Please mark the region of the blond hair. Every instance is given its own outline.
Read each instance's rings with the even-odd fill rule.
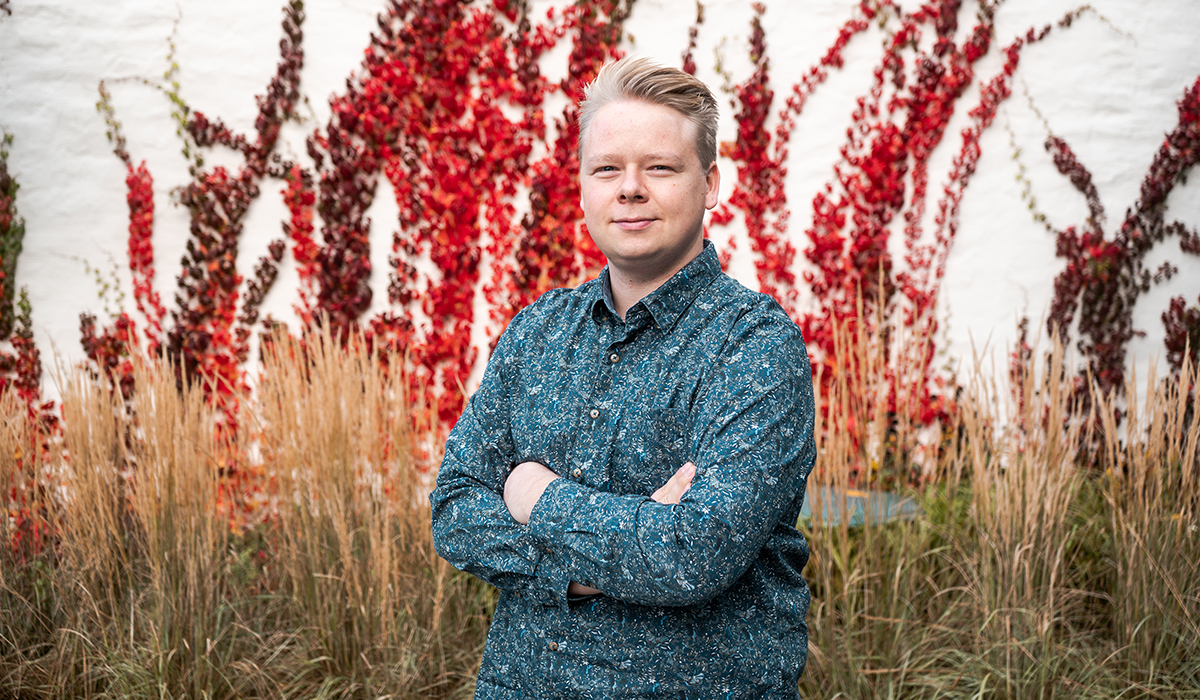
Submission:
[[[686,72],[661,65],[647,58],[624,58],[604,64],[594,80],[584,89],[584,98],[580,103],[579,128],[579,151],[582,156],[582,145],[593,117],[606,105],[622,101],[640,101],[668,107],[684,115],[696,128],[696,151],[702,167],[706,168],[717,160],[716,133],[719,110],[717,101],[704,83]]]

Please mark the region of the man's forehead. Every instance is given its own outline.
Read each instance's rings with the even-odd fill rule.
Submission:
[[[615,154],[605,147],[606,142],[628,135],[641,133],[645,127],[639,124],[634,124],[624,119],[603,119],[601,115],[611,116],[614,110],[622,112],[626,117],[656,112],[664,115],[669,114],[674,115],[686,141],[693,146],[690,150],[694,151],[698,128],[687,115],[671,106],[640,100],[618,100],[605,105],[595,115],[586,132],[582,134],[581,153],[588,159],[611,157]],[[653,158],[680,157],[673,149],[663,148],[644,155]]]

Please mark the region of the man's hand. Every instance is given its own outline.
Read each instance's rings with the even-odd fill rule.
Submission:
[[[538,462],[522,462],[511,472],[505,483],[503,499],[513,518],[522,524],[527,524],[532,510],[548,485],[559,476]],[[683,465],[666,483],[652,494],[651,498],[658,503],[667,504],[677,504],[690,487],[696,471],[695,465],[690,462]],[[583,596],[601,594],[600,590],[572,581],[567,589],[570,595]]]
[[[550,483],[559,476],[540,463],[530,461],[519,464],[513,470],[505,482],[503,499],[513,518],[521,524],[527,524],[532,510],[540,497]]]
[[[690,487],[697,468],[691,462],[687,462],[661,487],[652,494],[651,498],[660,504],[677,504]]]

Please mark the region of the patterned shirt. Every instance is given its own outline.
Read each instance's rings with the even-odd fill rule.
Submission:
[[[500,589],[477,683],[476,699],[627,698],[798,698],[797,682],[806,660],[809,592],[801,572],[808,558],[808,543],[794,527],[814,461],[814,409],[810,365],[799,330],[772,298],[748,290],[721,272],[715,249],[707,240],[703,252],[654,292],[630,308],[623,320],[614,312],[607,272],[575,289],[553,289],[517,315],[501,337],[481,383],[450,435],[431,501],[434,540],[441,557]],[[507,474],[522,461],[537,461],[559,474],[537,501],[527,526],[514,521],[501,498]],[[649,496],[688,460],[697,466],[692,485],[678,504],[658,504]],[[598,588],[604,594],[577,599],[566,592],[571,581]]]

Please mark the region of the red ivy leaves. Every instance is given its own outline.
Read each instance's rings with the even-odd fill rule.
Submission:
[[[823,308],[803,320],[802,325],[822,356],[832,351],[831,324],[848,322],[857,314],[857,297],[863,298],[867,320],[879,313],[886,320],[893,314],[893,295],[899,286],[908,302],[901,321],[925,336],[933,333],[932,307],[935,302],[937,281],[928,275],[933,259],[951,245],[949,236],[923,244],[921,224],[927,202],[928,158],[942,139],[957,102],[973,79],[973,63],[987,52],[992,34],[992,8],[983,6],[978,23],[960,46],[953,42],[960,1],[943,0],[909,15],[890,3],[881,3],[878,9],[899,16],[899,26],[891,32],[870,93],[858,100],[840,162],[835,168],[836,180],[814,198],[814,223],[808,234],[813,245],[805,252],[817,270],[806,275]],[[904,222],[905,260],[908,268],[893,277],[893,258],[888,248],[891,226],[898,217]],[[922,33],[932,28],[935,36],[930,51],[919,49]],[[905,57],[911,53],[915,68],[910,79]],[[920,418],[924,422],[936,417],[926,408]],[[964,143],[964,155],[972,147]],[[931,397],[921,403],[928,408]]]
[[[284,38],[280,43],[281,61],[265,95],[259,96],[254,141],[230,131],[221,121],[211,121],[197,111],[187,123],[187,130],[198,146],[221,145],[243,153],[244,165],[233,175],[221,167],[198,172],[194,181],[184,188],[180,200],[190,211],[191,231],[175,298],[177,306],[172,312],[173,325],[168,333],[164,351],[177,363],[185,377],[200,377],[215,386],[219,403],[230,419],[236,415],[238,397],[244,390],[244,364],[247,359],[251,327],[257,320],[257,309],[273,281],[285,247],[282,241],[272,242],[269,256],[262,257],[238,316],[240,275],[235,267],[243,220],[252,201],[259,195],[258,182],[269,173],[282,177],[288,170],[272,153],[283,121],[289,118],[299,97],[300,70],[303,64],[302,33],[303,12],[300,0],[293,0],[284,10]]]
[[[0,393],[11,391],[24,404],[29,425],[39,427],[44,435],[53,433],[58,427],[53,402],[42,402],[40,391],[42,368],[40,353],[33,340],[31,308],[24,290],[14,295],[13,281],[25,231],[24,222],[17,212],[16,204],[17,182],[8,172],[7,161],[11,135],[3,134],[0,138],[0,339],[11,342],[11,350],[0,351]],[[0,532],[11,533],[11,539],[0,544],[9,547],[16,560],[23,562],[40,553],[54,542],[54,532],[47,506],[47,488],[37,469],[40,461],[37,457],[49,448],[36,433],[14,454],[5,456],[5,473],[0,476],[0,517],[6,521]]]
[[[788,215],[784,190],[786,149],[780,141],[772,153],[771,133],[765,128],[775,94],[769,87],[769,62],[761,20],[766,6],[755,2],[749,53],[756,69],[748,80],[735,88],[735,105],[739,108],[735,116],[738,127],[737,141],[721,144],[721,154],[737,163],[738,179],[728,204],[744,211],[745,224],[755,258],[757,278],[761,291],[778,299],[790,316],[795,317],[797,296],[794,273],[790,270],[797,251],[786,237]]]
[[[859,314],[858,299],[865,301],[864,316],[869,326],[877,316],[889,324],[897,282],[909,301],[902,322],[929,337],[935,327],[930,313],[936,298],[936,282],[927,271],[951,239],[944,237],[932,245],[922,243],[921,225],[927,198],[927,163],[933,149],[940,143],[956,103],[973,79],[972,63],[986,53],[990,41],[993,9],[985,4],[978,24],[961,46],[954,44],[959,0],[943,0],[906,15],[894,3],[862,1],[817,65],[812,66],[793,88],[772,139],[765,126],[772,102],[759,5],[752,25],[751,54],[756,70],[749,80],[736,88],[738,141],[722,145],[722,152],[738,163],[738,183],[729,203],[744,211],[761,289],[774,295],[793,316],[797,316],[795,278],[791,269],[795,252],[786,236],[787,210],[783,184],[788,140],[808,96],[843,62],[842,53],[850,40],[878,19],[886,24],[898,16],[898,27],[891,30],[871,91],[859,99],[833,181],[813,199],[813,225],[807,232],[811,244],[805,253],[814,269],[804,273],[821,308],[798,318],[816,360],[834,364],[834,326],[852,324]],[[934,351],[931,343],[918,374],[924,378],[915,418],[926,424],[947,410],[935,393],[937,381],[928,368]],[[892,223],[901,213],[904,221],[907,269],[893,280],[893,260],[888,245]],[[931,50],[918,49],[921,33],[929,28],[936,34]],[[904,59],[911,52],[916,66],[911,79]],[[722,224],[730,219],[727,211],[713,222]]]
[[[567,76],[558,87],[569,102],[556,123],[557,134],[550,155],[531,165],[530,213],[522,220],[523,232],[517,245],[509,297],[503,307],[502,319],[506,320],[551,288],[579,283],[585,277],[598,271],[604,263],[603,257],[595,247],[581,222],[582,213],[578,205],[580,194],[577,178],[578,103],[583,90],[606,61],[621,56],[616,47],[620,39],[624,20],[629,14],[631,2],[604,0],[595,3],[577,2],[564,17],[568,27],[574,31],[574,42],[569,59]]]
[[[1177,372],[1181,369],[1185,357],[1189,357],[1192,367],[1196,367],[1200,362],[1200,308],[1196,307],[1187,308],[1185,298],[1181,296],[1171,299],[1168,310],[1161,315],[1165,328],[1165,342],[1169,364]],[[1196,300],[1200,303],[1200,297]]]
[[[135,354],[141,348],[134,321],[128,314],[122,313],[108,326],[97,331],[96,324],[96,316],[84,312],[80,317],[81,344],[84,351],[99,376],[105,378],[127,401],[131,398],[134,387],[133,375]]]
[[[26,406],[31,420],[41,423],[45,428],[52,428],[56,421],[52,402],[41,402],[40,386],[42,370],[40,352],[34,343],[31,317],[32,309],[23,289],[18,295],[13,284],[18,257],[22,250],[25,231],[24,221],[17,213],[16,196],[20,184],[8,172],[8,146],[13,138],[6,133],[0,136],[0,340],[9,340],[12,346],[11,351],[0,351],[0,392],[11,387]]]
[[[935,211],[933,232],[922,229],[928,198],[928,159],[941,141],[958,102],[974,79],[974,64],[990,50],[997,3],[982,3],[976,24],[961,43],[955,43],[960,0],[941,0],[906,14],[891,0],[863,1],[820,62],[809,69],[794,87],[772,138],[765,126],[772,102],[759,5],[752,25],[751,56],[756,72],[735,90],[739,139],[721,150],[738,164],[738,183],[729,203],[745,212],[760,285],[795,315],[794,252],[786,239],[787,209],[783,186],[787,142],[809,94],[842,62],[841,53],[850,40],[877,19],[888,35],[872,89],[858,100],[833,181],[814,197],[810,245],[804,252],[813,269],[804,273],[820,308],[798,319],[815,360],[831,365],[824,378],[835,377],[834,328],[849,327],[854,333],[876,333],[886,340],[899,323],[907,329],[905,337],[925,340],[915,357],[891,357],[889,412],[903,411],[921,425],[934,422],[951,410],[942,394],[944,382],[932,369],[938,288],[957,229],[960,202],[981,154],[980,137],[992,125],[998,106],[1008,97],[1023,46],[1043,39],[1052,27],[1029,31],[1005,48],[1002,71],[981,86],[980,102],[969,112],[970,122]],[[904,266],[897,272],[889,244],[894,225],[904,222]],[[917,386],[904,386],[902,398],[897,380],[900,376],[920,378]],[[713,219],[718,226],[731,220],[729,209],[722,209]],[[1067,14],[1058,26],[1069,26],[1087,7]],[[1093,206],[1093,219],[1100,219],[1103,211]],[[860,317],[867,327],[854,328]],[[931,43],[921,38],[932,31]]]
[[[295,0],[286,7],[280,67],[260,105],[253,139],[197,113],[187,123],[188,134],[201,146],[221,145],[242,153],[246,164],[236,171],[200,171],[181,199],[192,211],[192,234],[164,348],[191,375],[216,380],[222,402],[241,391],[250,330],[289,243],[300,274],[298,313],[306,325],[326,319],[342,337],[357,327],[372,302],[367,216],[380,173],[391,183],[399,212],[390,261],[388,299],[395,310],[364,321],[372,341],[403,351],[414,367],[414,383],[431,386],[437,414],[447,426],[462,409],[463,387],[475,361],[471,342],[478,294],[497,325],[549,288],[577,283],[604,263],[582,225],[578,204],[576,99],[602,63],[615,56],[629,1],[578,2],[539,25],[529,20],[527,4],[500,0],[478,5],[463,0],[394,1],[381,15],[360,73],[331,104],[333,117],[308,143],[317,168],[311,173],[272,154],[275,141],[299,94],[301,4]],[[862,0],[827,51],[790,91],[773,132],[767,126],[774,101],[759,5],[752,26],[753,75],[736,89],[737,140],[721,148],[738,165],[738,181],[728,204],[745,215],[760,287],[776,296],[801,324],[818,361],[833,363],[832,326],[853,320],[859,295],[866,301],[867,331],[886,336],[898,322],[920,337],[932,336],[938,285],[956,232],[959,203],[980,156],[979,139],[1008,95],[1022,47],[1047,35],[1031,31],[1004,49],[1005,65],[983,88],[935,213],[933,232],[924,232],[930,154],[940,144],[958,101],[974,78],[974,65],[990,48],[996,3],[984,3],[972,31],[955,43],[960,0],[939,0],[907,15],[891,0]],[[848,41],[877,22],[888,34],[871,91],[859,99],[833,180],[815,197],[806,277],[822,307],[800,317],[783,181],[789,138],[809,95],[839,66]],[[152,182],[144,167],[130,168],[130,250],[138,306],[150,322],[146,335],[153,349],[164,313],[153,291]],[[290,216],[242,294],[235,264],[242,220],[264,177],[281,178]],[[894,368],[905,376],[920,376],[915,419],[926,424],[944,413],[929,343],[916,368]],[[86,335],[96,359],[128,356],[133,335],[119,327]],[[538,63],[547,50],[569,36],[572,42],[566,79],[554,84],[541,75]],[[1070,234],[1064,244],[1099,267],[1118,263],[1102,240]],[[1056,160],[1087,191],[1065,143],[1051,141]],[[555,92],[568,104],[548,135],[543,109]],[[903,267],[897,272],[888,240],[898,224],[904,230]],[[727,205],[714,214],[713,225],[729,224],[733,213]],[[1097,229],[1103,213],[1095,196],[1088,228]],[[528,194],[528,213],[518,222],[515,199]],[[694,26],[684,61],[687,68],[697,32]],[[323,219],[320,241],[314,233],[314,213]],[[426,257],[437,271],[429,275],[421,266]],[[1180,229],[1185,251],[1195,241]],[[1166,170],[1147,181],[1175,178]]]
[[[1173,188],[1200,159],[1200,77],[1178,102],[1179,124],[1165,139],[1143,181],[1140,196],[1113,238],[1107,238],[1102,228],[1103,214],[1088,172],[1063,140],[1052,137],[1047,144],[1057,167],[1088,200],[1090,214],[1087,225],[1082,231],[1073,226],[1057,233],[1056,254],[1068,262],[1055,281],[1055,294],[1047,327],[1066,337],[1072,323],[1078,316],[1079,349],[1088,359],[1089,370],[1100,387],[1108,391],[1123,388],[1127,342],[1140,332],[1133,328],[1132,313],[1139,295],[1149,290],[1152,281],[1172,275],[1170,266],[1155,276],[1143,266],[1147,253],[1168,235],[1180,235],[1182,252],[1195,254],[1194,237],[1181,223],[1165,223],[1166,200]],[[1167,330],[1168,358],[1177,371],[1183,356],[1182,342],[1193,333],[1194,317],[1184,310],[1184,301],[1177,297],[1163,317]]]
[[[483,8],[461,0],[414,0],[392,3],[380,17],[362,72],[343,96],[333,99],[331,123],[308,141],[316,174],[280,160],[272,148],[300,93],[302,3],[292,0],[285,8],[279,68],[260,104],[254,135],[247,137],[200,113],[191,114],[174,94],[187,135],[200,147],[224,146],[243,155],[244,165],[234,170],[193,168],[194,179],[179,196],[191,214],[191,230],[168,330],[161,327],[166,312],[153,289],[153,179],[144,166],[133,167],[103,88],[101,105],[117,155],[129,166],[130,255],[137,305],[147,320],[148,351],[172,358],[185,379],[203,379],[231,421],[243,390],[250,334],[289,243],[301,277],[297,312],[307,326],[327,319],[340,337],[349,337],[371,302],[367,212],[381,172],[392,183],[400,213],[393,249],[389,301],[400,309],[369,320],[370,339],[403,350],[415,368],[413,384],[436,385],[436,411],[447,425],[462,408],[462,388],[473,365],[472,335],[476,289],[481,287],[493,320],[501,323],[547,288],[578,282],[604,263],[580,225],[574,169],[576,131],[574,102],[601,64],[615,55],[628,3],[582,1],[536,27],[528,20],[526,5],[498,0]],[[236,261],[243,220],[265,176],[285,180],[283,197],[290,213],[282,239],[271,243],[243,292]],[[131,388],[131,358],[141,350],[134,320],[125,314],[101,330],[90,315],[81,318],[85,349],[97,368],[126,390]],[[569,34],[574,39],[566,80],[552,84],[541,75],[537,64],[543,53]],[[543,109],[547,95],[561,91],[570,97],[553,139],[547,138]],[[531,212],[518,224],[513,199],[528,190]],[[426,277],[416,264],[426,254],[441,274]],[[481,281],[483,256],[491,257],[492,279]],[[419,305],[430,325],[418,328],[412,320]],[[321,241],[314,234],[314,213],[322,217]]]
[[[320,249],[313,237],[314,228],[313,219],[315,196],[313,189],[311,173],[293,164],[286,174],[286,186],[283,191],[284,201],[289,211],[289,220],[282,225],[285,235],[292,243],[292,256],[296,263],[300,281],[299,298],[293,308],[305,326],[311,325],[314,319],[315,292],[319,274],[319,257]]]
[[[351,329],[371,303],[367,209],[374,197],[380,171],[392,185],[399,210],[399,229],[394,236],[389,301],[401,311],[371,319],[368,326],[375,340],[404,351],[412,364],[414,383],[437,387],[433,399],[442,422],[449,426],[462,410],[464,385],[476,358],[471,344],[476,290],[480,284],[494,321],[502,322],[549,288],[573,283],[602,264],[602,258],[579,227],[578,190],[574,175],[576,128],[573,104],[565,110],[552,145],[547,143],[542,107],[548,94],[561,90],[574,102],[601,64],[613,55],[627,9],[616,3],[579,3],[534,29],[525,6],[496,1],[490,8],[473,8],[460,0],[427,0],[397,3],[381,17],[364,64],[364,73],[332,102],[333,116],[327,128],[309,140],[319,174],[318,211],[322,217],[325,246],[317,256],[320,285],[317,306],[341,332]],[[542,54],[570,32],[575,38],[566,80],[550,84],[537,67]],[[516,226],[513,199],[522,187],[529,190],[530,213]],[[426,277],[417,266],[425,254],[440,274]],[[481,281],[481,266],[485,253],[493,266],[491,280]],[[421,328],[413,321],[418,304],[429,325]],[[547,156],[533,161],[535,143],[547,147]],[[521,110],[511,117],[505,105]]]
[[[148,326],[146,332],[151,354],[156,354],[162,337],[162,322],[166,314],[158,293],[153,287],[155,272],[152,239],[154,217],[153,180],[143,161],[135,170],[129,163],[126,183],[128,191],[129,225],[128,252],[132,277],[133,294],[138,311],[146,318]]]

